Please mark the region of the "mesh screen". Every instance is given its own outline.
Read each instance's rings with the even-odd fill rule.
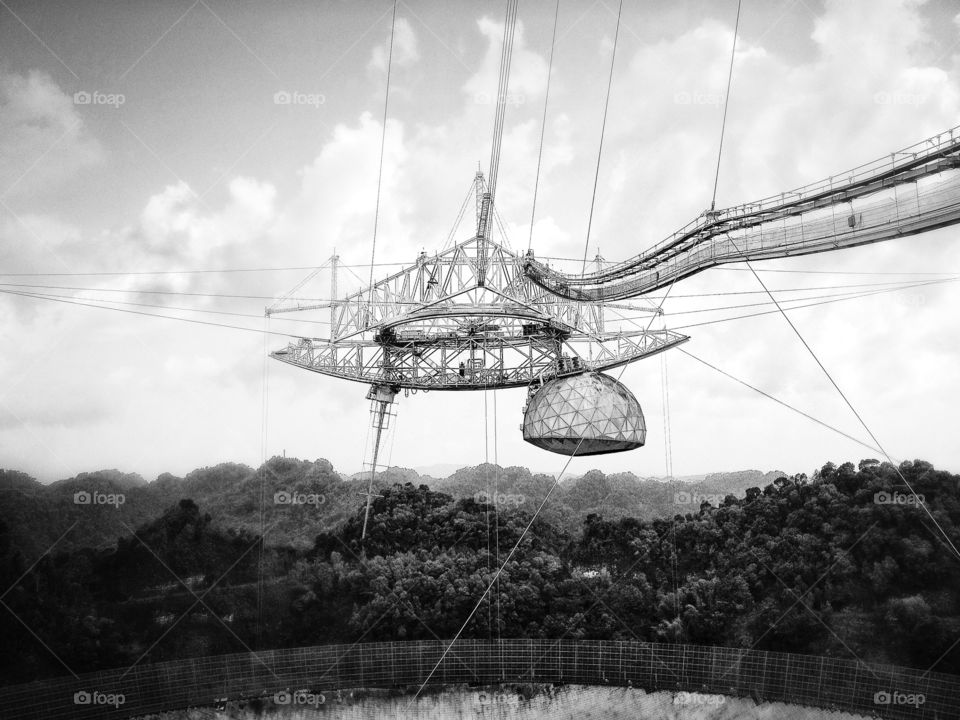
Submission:
[[[552,452],[569,455],[588,455],[629,450],[642,446],[645,440],[645,422],[639,402],[624,385],[609,376],[598,373],[587,373],[579,375],[555,379],[545,384],[531,399],[524,418],[523,431],[524,440]]]

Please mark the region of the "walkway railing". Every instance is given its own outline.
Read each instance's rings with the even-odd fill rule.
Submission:
[[[619,641],[513,639],[499,641],[459,640],[430,678],[430,685],[519,682],[630,686],[648,691],[678,691],[752,697],[755,701],[776,701],[888,718],[944,720],[960,718],[960,677],[843,659],[730,648]],[[0,688],[0,718],[123,718],[214,703],[218,699],[265,697],[272,703],[275,693],[305,689],[318,693],[347,688],[417,688],[430,674],[448,643],[422,641],[318,646],[180,660],[95,673]]]
[[[954,128],[914,146],[838,176],[758,201],[705,213],[664,240],[635,257],[594,272],[558,272],[531,257],[525,258],[524,273],[536,284],[561,297],[579,301],[602,302],[637,297],[708,268],[727,263],[778,258],[835,250],[921,233],[960,222],[960,128]]]

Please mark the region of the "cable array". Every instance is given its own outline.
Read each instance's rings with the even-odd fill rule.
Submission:
[[[377,233],[379,221],[379,216],[385,149],[385,140],[386,136],[392,66],[392,61],[396,23],[397,0],[394,0],[387,64],[387,74],[379,161],[374,221],[371,249],[370,271],[368,287],[370,288],[369,292],[368,305],[373,302],[373,280],[376,252]]]
[[[616,52],[618,44],[623,4],[623,0],[620,0],[612,50],[609,75],[602,120],[593,187],[584,246],[581,275],[585,275],[586,271],[587,256],[589,248],[596,198],[605,132],[615,64]]]
[[[518,0],[508,0],[501,51],[500,66],[496,104],[493,139],[488,173],[487,188],[492,203],[495,198],[501,149],[510,70],[513,51],[513,41],[518,9]]]
[[[559,15],[560,0],[556,0],[554,20],[547,74],[543,114],[536,169],[535,173],[528,246],[527,251],[531,251],[538,192],[547,119],[550,89]]]
[[[726,93],[724,97],[724,105],[719,144],[713,192],[710,207],[710,211],[714,211],[718,184],[720,167],[729,101],[732,84],[733,71],[742,0],[738,0],[736,18],[734,26],[732,46],[728,73]]]

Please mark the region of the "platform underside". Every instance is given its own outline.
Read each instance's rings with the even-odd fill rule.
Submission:
[[[602,343],[589,339],[570,338],[546,341],[541,338],[531,338],[525,343],[505,343],[496,339],[469,340],[453,345],[425,345],[415,342],[403,346],[368,343],[334,344],[303,339],[271,354],[273,358],[297,367],[333,377],[362,383],[390,385],[401,389],[461,391],[526,387],[533,383],[556,377],[574,376],[588,370],[601,371],[618,367],[662,352],[690,340],[688,336],[669,330],[657,330],[630,337],[625,335]]]

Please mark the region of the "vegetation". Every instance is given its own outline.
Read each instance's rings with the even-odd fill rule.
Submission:
[[[678,505],[675,485],[593,472],[554,491],[544,513],[531,523],[534,510],[554,481],[519,468],[478,467],[431,486],[405,482],[382,487],[373,502],[366,543],[360,544],[364,513],[355,494],[365,481],[340,478],[327,463],[275,458],[257,472],[243,466],[220,466],[179,478],[163,476],[151,484],[94,474],[46,490],[20,473],[0,473],[0,491],[15,501],[0,513],[0,578],[9,610],[0,615],[0,632],[12,649],[3,655],[2,681],[8,683],[89,670],[207,654],[334,642],[451,638],[469,616],[462,637],[525,637],[627,639],[737,646],[841,656],[960,673],[960,577],[956,555],[935,525],[960,546],[960,478],[921,462],[826,465],[813,476],[782,477],[693,507],[688,502],[704,489],[718,490],[706,479]],[[21,542],[32,525],[42,535],[46,523],[84,511],[119,529],[112,544],[93,547],[60,546],[39,558]],[[122,506],[73,505],[65,497],[96,481],[104,491],[117,491],[122,480],[127,497]],[[125,520],[150,513],[160,498],[186,493],[197,496],[180,498],[134,527]],[[485,480],[491,470],[499,477],[493,504]],[[900,474],[924,500],[930,515],[915,503]],[[305,502],[272,502],[275,493],[292,493]],[[256,490],[266,496],[262,538]],[[300,540],[306,527],[313,534],[310,543]],[[613,502],[617,512],[595,512]]]
[[[261,497],[265,498],[265,544],[310,549],[315,536],[345,522],[356,510],[358,493],[367,491],[368,479],[364,473],[348,477],[338,474],[326,459],[311,461],[275,457],[257,469],[231,462],[199,469],[180,477],[165,473],[149,484],[140,476],[107,469],[44,485],[22,472],[0,470],[0,506],[14,542],[26,559],[32,562],[54,545],[59,550],[114,547],[118,537],[130,535],[131,530],[155,519],[182,499],[192,499],[220,526],[261,533]],[[582,477],[565,480],[541,514],[543,518],[572,534],[579,534],[583,518],[594,512],[610,520],[625,516],[642,518],[672,517],[675,512],[693,507],[688,503],[678,508],[674,496],[680,489],[690,497],[722,497],[728,493],[742,494],[749,486],[765,486],[780,474],[751,471],[710,475],[695,482],[670,483],[623,473],[606,476],[595,469]],[[459,470],[448,478],[436,479],[405,468],[391,468],[377,475],[375,487],[379,493],[397,484],[425,485],[458,499],[471,497],[492,487],[520,502],[513,504],[532,513],[555,481],[551,475],[533,474],[525,468],[486,464]],[[124,494],[124,504],[76,505],[75,493]],[[322,503],[284,506],[272,502],[278,492],[320,495]]]

